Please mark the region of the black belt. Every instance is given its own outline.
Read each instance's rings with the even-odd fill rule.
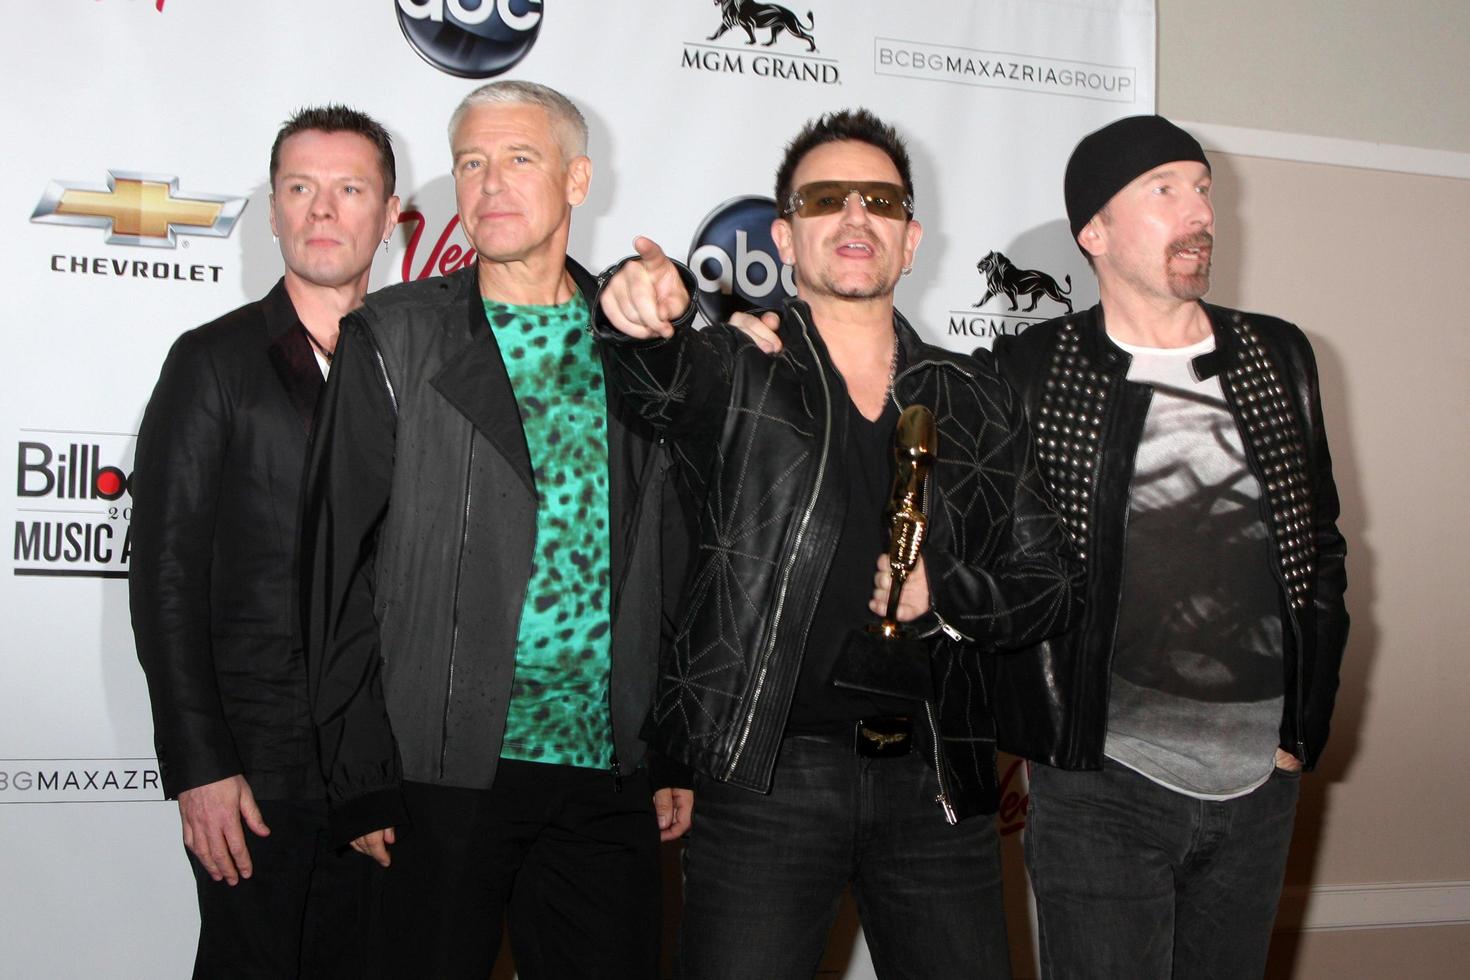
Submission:
[[[906,716],[881,716],[859,720],[853,724],[853,745],[856,756],[880,758],[903,756],[909,753],[913,737],[911,719]]]

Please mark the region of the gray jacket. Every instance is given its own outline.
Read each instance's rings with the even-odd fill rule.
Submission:
[[[488,789],[495,776],[515,666],[516,637],[535,547],[537,493],[515,396],[483,308],[474,267],[452,275],[379,290],[346,319],[320,411],[307,477],[302,553],[304,627],[312,704],[336,837],[343,840],[404,821],[399,780]],[[612,635],[610,697],[617,772],[640,764],[645,751],[638,732],[651,701],[662,626],[661,529],[666,460],[650,428],[611,394],[608,409]],[[596,283],[570,259],[568,268],[591,305]]]

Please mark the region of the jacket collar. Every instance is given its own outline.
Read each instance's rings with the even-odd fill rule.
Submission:
[[[431,379],[431,384],[487,438],[506,459],[531,493],[536,493],[531,463],[518,404],[493,331],[487,324],[475,264],[453,274],[455,294],[450,307],[458,306],[462,315],[450,317],[445,325],[452,352],[445,367]],[[590,308],[596,292],[596,279],[568,256],[566,267]],[[613,415],[609,410],[609,452],[613,451],[614,434]]]
[[[267,356],[306,432],[310,433],[313,425],[316,406],[324,381],[314,351],[286,290],[283,277],[261,302],[268,342]]]
[[[895,378],[895,387],[912,372],[939,365],[953,368],[967,375],[975,374],[966,357],[925,342],[901,312],[895,308],[893,312],[894,329],[899,339],[901,367]],[[810,308],[804,301],[793,297],[782,302],[783,315],[778,331],[785,346],[801,339],[803,327],[810,328],[817,348],[824,357],[828,356],[819,332],[815,328]],[[791,316],[793,312],[800,318]]]
[[[800,340],[805,329],[810,328],[815,334],[819,345],[825,352],[825,344],[821,343],[820,332],[816,330],[813,316],[809,304],[797,297],[786,297],[781,304],[781,321],[777,329],[784,345],[793,340]],[[922,340],[900,311],[895,308],[893,312],[894,330],[898,335],[904,362],[910,362],[925,356],[933,350]]]
[[[976,363],[973,357],[933,345],[925,341],[898,310],[894,310],[895,329],[899,337],[903,356],[901,360],[902,367],[895,380],[895,391],[899,382],[915,374],[934,368],[946,368],[955,370],[968,377],[976,377]]]
[[[1121,348],[1108,336],[1105,326],[1105,314],[1100,302],[1089,309],[1072,315],[1069,319],[1077,321],[1080,328],[1080,352],[1097,364],[1104,366],[1115,374],[1126,375],[1133,356]],[[1200,305],[1207,315],[1215,342],[1214,350],[1198,356],[1190,362],[1196,378],[1203,380],[1218,374],[1233,363],[1236,348],[1234,334],[1229,328],[1222,308],[1201,301]]]

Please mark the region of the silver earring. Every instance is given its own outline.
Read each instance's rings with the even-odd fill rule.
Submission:
[[[382,243],[385,252],[388,251],[390,239],[385,238]]]
[[[912,271],[912,267],[908,266],[903,268],[902,273],[903,276],[909,276]]]

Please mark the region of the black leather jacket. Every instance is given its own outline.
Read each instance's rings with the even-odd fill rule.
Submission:
[[[697,556],[683,597],[675,640],[665,651],[650,725],[654,747],[709,777],[764,792],[769,789],[813,614],[840,534],[846,491],[827,466],[834,425],[848,396],[830,381],[830,361],[805,303],[788,300],[781,314],[782,354],[768,357],[731,326],[679,331],[667,341],[632,342],[600,323],[599,336],[616,352],[614,378],[628,400],[669,438],[680,470],[699,501]],[[917,627],[930,638],[937,692],[925,709],[920,742],[935,764],[949,820],[995,810],[997,785],[991,698],[995,649],[1030,644],[1066,627],[1076,610],[1080,571],[1034,464],[1018,401],[989,363],[924,345],[900,315],[894,316],[907,367],[896,377],[894,397],[900,407],[921,402],[936,412],[939,454],[925,558],[934,611]]]
[[[1100,305],[1032,327],[1018,338],[1001,338],[994,349],[1001,374],[1021,393],[1037,445],[1038,462],[1087,565],[1086,614],[1078,628],[1003,661],[998,671],[1000,747],[1039,762],[1067,769],[1097,769],[1102,765],[1131,476],[1153,389],[1125,380],[1131,357],[1107,339]],[[1283,616],[1285,695],[1279,744],[1312,769],[1326,741],[1346,635],[1344,540],[1336,528],[1339,506],[1322,421],[1315,361],[1308,341],[1297,327],[1275,318],[1203,304],[1213,329],[1217,349],[1193,362],[1198,376],[1217,375],[1242,437],[1249,466],[1262,487],[1262,520],[1267,524]]]

